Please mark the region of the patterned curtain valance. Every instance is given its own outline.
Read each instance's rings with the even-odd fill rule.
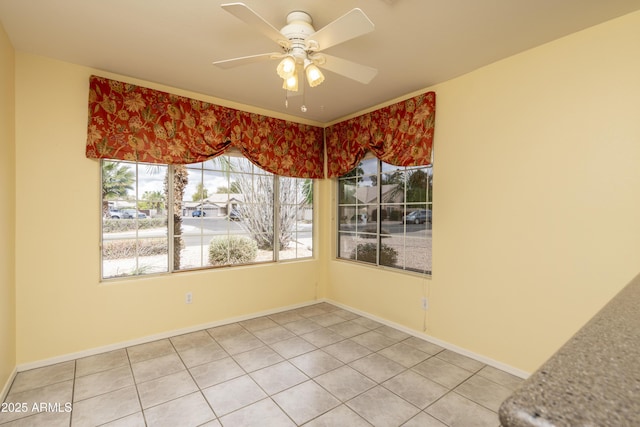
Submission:
[[[284,176],[308,178],[324,178],[324,137],[323,128],[285,121],[266,116],[244,112],[240,112],[239,115],[242,132],[232,144],[240,149],[243,155],[264,169],[278,175]]]
[[[329,178],[337,177],[347,173],[357,166],[367,151],[372,151],[379,159],[397,166],[410,166],[427,165],[431,163],[435,118],[435,92],[427,92],[420,95],[333,125],[325,129],[326,146]]]
[[[93,76],[90,80],[88,130],[86,157],[98,159],[103,158],[167,164],[186,164],[200,162],[222,154],[231,146],[239,148],[246,157],[264,170],[283,176],[306,178],[323,178],[323,128],[267,117],[109,79]]]

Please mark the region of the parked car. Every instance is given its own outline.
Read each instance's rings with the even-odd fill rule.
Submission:
[[[121,218],[126,219],[132,219],[137,217],[139,219],[143,219],[148,217],[145,213],[138,211],[134,209],[125,209],[121,211],[122,213]]]
[[[106,215],[105,214],[105,218],[110,219],[119,219],[123,217],[123,213],[120,211],[116,209],[110,209]]]
[[[228,216],[229,220],[236,221],[242,220],[241,219],[241,215],[239,211],[234,209],[233,209],[229,212]]]
[[[200,209],[199,209],[192,211],[192,217],[204,217],[206,216],[206,212]]]
[[[412,223],[416,224],[425,223],[430,223],[432,219],[432,211],[430,210],[419,209],[411,212],[402,218],[404,223]]]

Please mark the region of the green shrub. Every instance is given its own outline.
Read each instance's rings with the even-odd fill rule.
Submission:
[[[350,258],[360,261],[376,264],[377,247],[377,243],[367,243],[365,244],[358,244],[356,248],[351,252]],[[397,258],[398,254],[397,250],[385,244],[380,244],[380,265],[391,266],[395,265],[397,262]]]
[[[167,238],[157,238],[155,239],[150,239],[138,240],[136,245],[136,240],[121,240],[107,241],[103,242],[103,259],[108,260],[117,259],[132,258],[136,256],[167,255]]]
[[[147,218],[139,219],[136,221],[132,219],[103,219],[103,232],[107,233],[131,231],[138,229],[142,229],[167,228],[167,219],[166,218]]]
[[[216,237],[212,239],[209,248],[209,263],[214,266],[234,264],[245,264],[254,261],[257,255],[258,247],[256,241],[244,236],[235,236]]]

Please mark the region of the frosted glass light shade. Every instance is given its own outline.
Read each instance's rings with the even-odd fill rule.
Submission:
[[[286,89],[290,91],[297,91],[298,89],[298,80],[297,73],[294,73],[291,77],[284,79],[283,80],[283,89]]]
[[[284,79],[287,79],[294,75],[296,70],[296,63],[293,57],[287,56],[281,60],[277,67],[277,72],[280,77]]]
[[[316,87],[324,81],[324,76],[318,67],[313,64],[309,64],[305,69],[306,74],[308,83],[309,83],[310,87]]]

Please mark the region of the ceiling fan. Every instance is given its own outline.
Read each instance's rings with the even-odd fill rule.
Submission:
[[[326,49],[373,31],[374,25],[361,9],[355,8],[317,31],[312,27],[312,18],[308,13],[301,11],[291,11],[286,18],[287,24],[281,30],[277,29],[245,4],[240,2],[220,5],[224,10],[230,13],[278,44],[281,48],[280,52],[273,52],[212,62],[217,66],[225,69],[256,62],[267,60],[280,59],[276,71],[283,80],[283,89],[298,91],[298,77],[303,71],[310,86],[315,87],[324,81],[324,76],[319,68],[328,70],[364,84],[368,83],[377,75],[377,69],[356,63],[348,60],[323,53]]]

